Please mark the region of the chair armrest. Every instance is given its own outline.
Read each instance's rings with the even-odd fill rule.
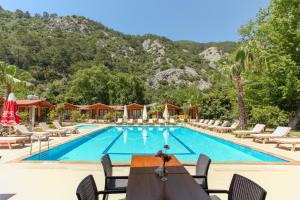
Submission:
[[[118,165],[112,165],[112,167],[130,167],[130,165],[126,164],[122,164]]]
[[[107,176],[106,179],[128,179],[128,176]]]
[[[113,194],[126,193],[126,190],[106,190],[102,191],[98,191],[97,193],[98,195],[101,194]]]
[[[224,190],[212,189],[207,189],[205,190],[208,194],[213,193],[227,193],[228,195],[229,191],[228,190]]]
[[[185,166],[190,167],[188,166],[193,167],[197,165],[193,164],[184,164],[181,166]]]
[[[203,178],[207,179],[207,176],[203,175],[194,175],[191,177],[196,178]]]

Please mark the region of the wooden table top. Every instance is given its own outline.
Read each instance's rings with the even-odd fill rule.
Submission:
[[[170,161],[167,168],[168,172],[168,180],[164,182],[156,175],[154,171],[157,167],[162,165],[162,162],[156,159],[160,159],[153,156],[133,156],[130,171],[126,196],[126,200],[210,200],[209,196],[205,192],[194,180],[190,174],[186,170],[176,158],[174,155],[172,158],[173,162]]]
[[[131,167],[155,167],[162,166],[163,162],[161,158],[160,157],[156,157],[153,155],[133,155],[132,158],[131,163]],[[171,155],[171,160],[165,164],[167,165],[165,166],[180,166],[182,165],[177,159],[174,155]]]

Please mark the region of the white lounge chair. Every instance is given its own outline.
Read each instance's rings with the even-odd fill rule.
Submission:
[[[95,119],[88,119],[88,123],[97,123],[97,120]]]
[[[159,120],[158,118],[158,124],[162,125],[165,124],[165,120],[160,118]]]
[[[200,124],[199,126],[202,128],[209,127],[207,126],[213,125],[214,121],[215,120],[208,120],[210,121],[206,124]]]
[[[16,144],[18,145],[25,146],[25,143],[27,139],[26,137],[0,137],[0,144],[1,146],[4,145],[8,146],[9,149],[12,149],[13,148],[12,144]]]
[[[206,126],[206,128],[211,130],[215,127],[219,126],[221,123],[221,121],[219,120],[217,120],[211,125]]]
[[[265,128],[265,125],[263,124],[256,124],[253,128],[252,130],[248,130],[247,132],[247,130],[233,131],[233,135],[234,134],[237,136],[241,136],[242,138],[246,136],[250,136],[252,134],[258,134],[263,132]]]
[[[219,127],[219,128],[222,127],[228,127],[229,123],[230,122],[226,120],[219,126],[216,126],[211,129],[214,130],[215,130]]]
[[[123,119],[122,118],[118,118],[116,124],[119,125],[123,124]]]
[[[66,130],[67,133],[76,134],[80,133],[79,132],[78,128],[73,126],[62,127],[58,121],[53,121],[53,125],[57,128],[56,129],[62,130]]]
[[[238,128],[239,124],[239,121],[235,121],[230,127],[225,127],[219,126],[215,127],[215,130],[218,132],[224,133],[232,131]]]
[[[176,119],[171,118],[169,122],[171,125],[176,125],[178,123],[174,120]]]
[[[143,119],[139,118],[138,120],[137,118],[137,124],[142,125],[143,123]]]
[[[133,119],[129,119],[127,122],[127,124],[132,125],[133,125]]]
[[[4,130],[4,128],[0,123],[0,136]]]
[[[23,136],[31,137],[32,136],[45,136],[45,137],[49,136],[49,133],[44,131],[45,132],[30,131],[27,129],[25,125],[20,125],[18,124],[14,126],[14,128],[17,132],[18,133]]]
[[[300,138],[276,138],[271,140],[277,143],[276,147],[282,147],[279,145],[284,144],[292,145],[291,150],[291,151],[295,151],[297,143],[299,146],[300,142]]]
[[[263,143],[264,144],[271,139],[279,138],[283,138],[287,136],[291,129],[290,127],[284,127],[278,126],[273,133],[269,134],[251,134],[252,138],[253,136],[253,141],[255,142],[259,141]]]
[[[54,129],[50,129],[46,123],[45,122],[41,122],[40,124],[39,122],[39,125],[42,129],[44,131],[49,133],[49,134],[54,136],[58,136],[63,137],[61,136],[66,136],[66,132],[67,132],[66,130]]]
[[[207,122],[208,124],[210,120],[208,119],[207,119],[202,122],[198,122],[200,123],[196,124],[196,127],[200,127],[207,124]]]
[[[149,125],[153,125],[154,124],[153,119],[148,119],[148,123]]]

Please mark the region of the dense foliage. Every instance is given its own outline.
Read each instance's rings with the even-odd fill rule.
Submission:
[[[17,66],[15,77],[33,83],[35,87],[25,87],[23,82],[13,85],[13,89],[17,94],[17,98],[23,98],[28,94],[35,94],[45,97],[53,103],[67,102],[81,104],[104,103],[108,104],[151,103],[155,102],[160,103],[170,102],[182,106],[199,105],[199,115],[208,118],[235,119],[244,115],[242,121],[253,123],[261,122],[271,126],[285,124],[295,116],[300,104],[300,16],[298,9],[299,0],[271,0],[268,8],[260,10],[256,18],[240,28],[241,41],[237,44],[233,42],[209,43],[204,44],[188,41],[179,41],[175,42],[163,37],[152,35],[136,36],[126,35],[107,28],[100,24],[83,17],[74,16],[60,17],[55,14],[42,13],[34,16],[20,10],[13,12],[6,11],[0,8],[0,60],[8,64]],[[189,84],[175,83],[170,85],[167,80],[161,80],[158,87],[154,88],[149,84],[156,73],[169,69],[183,69],[187,66],[198,72],[199,76],[194,77],[184,73],[180,76],[180,80],[188,80]],[[213,65],[198,54],[212,45],[229,55]],[[198,80],[206,80],[210,85],[209,89],[199,90]],[[73,118],[80,118],[77,113],[73,113]],[[29,76],[21,75],[25,72],[31,72]],[[152,107],[152,114],[159,108]],[[3,96],[3,86],[0,91]],[[246,54],[242,55],[240,50]]]

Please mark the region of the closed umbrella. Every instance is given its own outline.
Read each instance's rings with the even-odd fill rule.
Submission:
[[[169,118],[169,114],[167,104],[165,105],[165,109],[163,113],[163,118],[167,121]]]
[[[147,119],[147,112],[146,105],[144,105],[143,113],[142,117],[143,121],[146,121]]]
[[[127,122],[128,116],[127,106],[125,104],[124,108],[123,119],[126,123]]]
[[[16,102],[16,98],[14,94],[15,93],[10,93],[5,105],[5,110],[3,113],[3,115],[1,120],[1,124],[4,126],[8,126],[10,127],[16,124],[19,124],[21,121],[18,111]]]

